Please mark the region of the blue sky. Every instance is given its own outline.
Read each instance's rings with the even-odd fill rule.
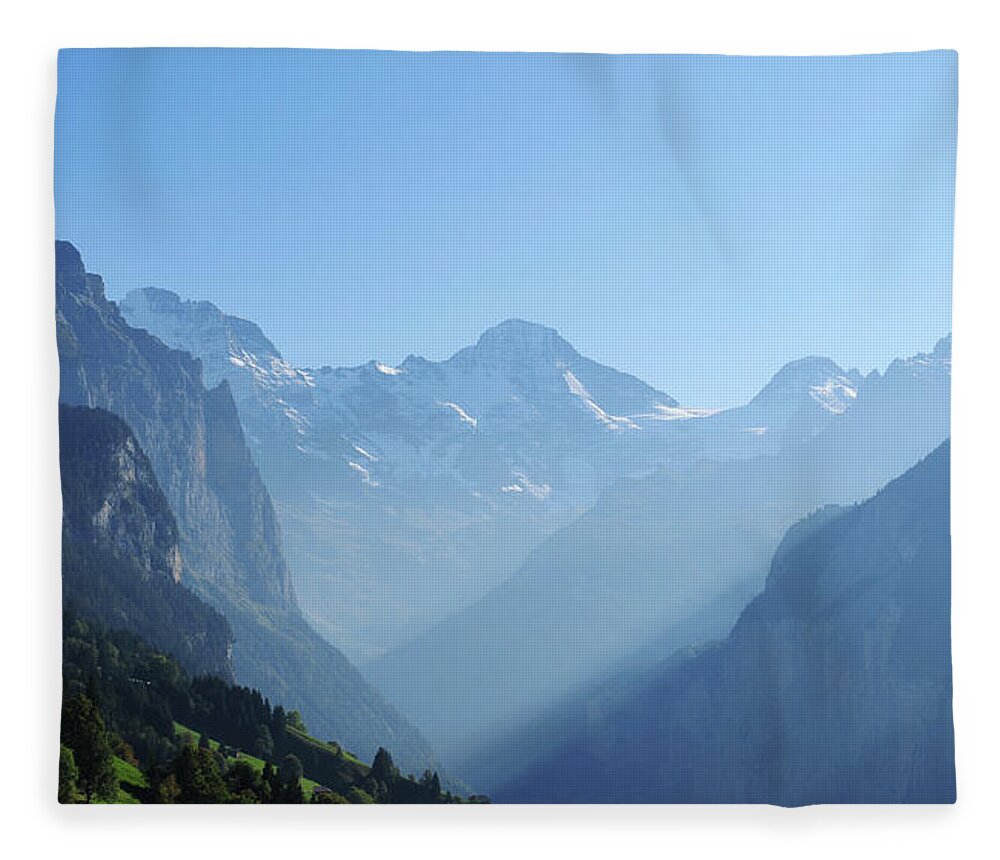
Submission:
[[[865,371],[932,346],[950,327],[951,235],[958,56],[950,52],[827,58],[355,52],[274,50],[118,49],[61,51],[56,132],[57,236],[79,246],[89,270],[103,275],[112,299],[137,286],[161,286],[258,322],[288,359],[300,365],[356,365],[372,358],[395,364],[411,353],[443,359],[507,317],[520,317],[555,327],[583,354],[641,377],[689,405],[721,406],[744,402],[787,360],[819,353]]]

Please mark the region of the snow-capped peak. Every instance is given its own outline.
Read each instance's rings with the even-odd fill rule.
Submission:
[[[750,407],[768,410],[774,409],[783,410],[797,408],[807,398],[829,412],[839,414],[846,410],[857,396],[857,387],[860,380],[849,375],[832,360],[824,357],[811,356],[791,362],[782,367],[750,403]]]
[[[468,347],[456,353],[451,359],[460,362],[472,360],[509,364],[538,363],[553,367],[558,361],[571,361],[579,357],[575,349],[554,329],[538,324],[519,319],[509,319],[485,331],[473,347]]]

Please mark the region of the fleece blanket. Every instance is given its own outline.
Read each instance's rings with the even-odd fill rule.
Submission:
[[[56,134],[56,309],[62,499],[63,692],[58,797],[64,803],[952,803],[956,797],[951,699],[949,469],[951,270],[958,57],[951,51],[860,56],[778,57],[198,49],[73,49],[60,52]]]

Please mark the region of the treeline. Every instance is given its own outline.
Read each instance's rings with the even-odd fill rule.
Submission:
[[[113,801],[119,787],[114,777],[114,757],[141,768],[148,784],[138,791],[145,802],[218,803],[296,803],[305,801],[335,803],[457,803],[460,799],[442,791],[438,774],[427,771],[420,780],[400,774],[387,751],[380,749],[370,768],[335,743],[311,738],[297,713],[272,704],[257,691],[212,677],[189,677],[175,660],[158,652],[130,632],[110,631],[68,609],[64,613],[63,650],[63,707],[59,801]],[[307,798],[302,786],[306,779],[311,787]]]

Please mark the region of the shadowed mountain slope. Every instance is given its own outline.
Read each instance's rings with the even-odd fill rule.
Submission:
[[[680,802],[804,804],[823,803],[951,803],[955,798],[951,704],[950,617],[949,447],[947,442],[863,504],[845,509],[824,509],[790,529],[775,554],[764,591],[746,608],[727,640],[679,653],[636,681],[593,695],[583,708],[587,715],[532,767],[495,792],[498,799],[522,802]]]

